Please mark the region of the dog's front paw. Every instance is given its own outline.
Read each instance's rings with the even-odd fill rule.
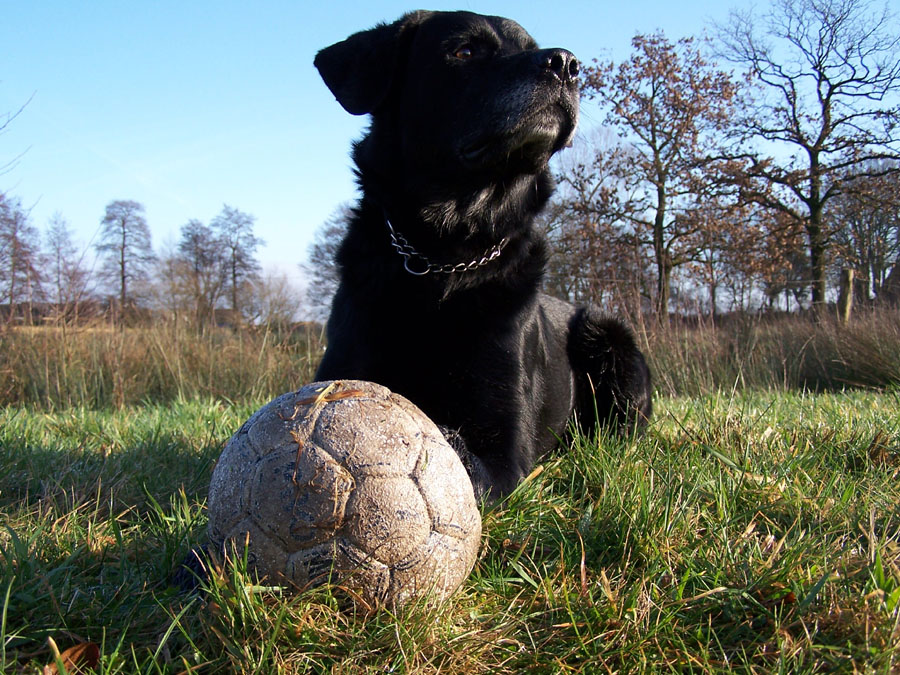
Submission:
[[[578,381],[578,406],[584,426],[593,427],[595,409],[597,422],[601,424],[613,424],[623,433],[647,425],[652,412],[652,388],[650,370],[631,331],[620,321],[604,316],[594,308],[585,307],[576,314],[571,324],[568,345],[569,357]]]

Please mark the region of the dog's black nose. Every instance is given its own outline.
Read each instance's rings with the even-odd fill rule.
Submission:
[[[567,82],[572,81],[577,78],[579,71],[579,63],[574,54],[564,49],[548,49],[540,52],[539,57],[543,68],[549,71],[562,81]]]

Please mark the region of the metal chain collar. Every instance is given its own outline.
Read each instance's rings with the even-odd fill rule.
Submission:
[[[389,219],[385,216],[385,221],[389,230],[392,246],[403,259],[404,268],[409,273],[416,276],[424,276],[430,273],[452,274],[466,272],[476,268],[484,266],[499,257],[503,249],[509,241],[508,237],[503,238],[500,242],[485,251],[482,256],[467,263],[434,264],[425,256],[410,245],[403,235],[395,231]],[[415,268],[421,265],[421,269],[416,269],[409,267],[412,260]]]

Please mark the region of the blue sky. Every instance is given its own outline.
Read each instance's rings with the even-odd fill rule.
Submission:
[[[410,9],[460,9],[507,16],[520,22],[544,46],[566,46],[584,62],[597,58],[627,59],[633,34],[662,29],[670,39],[699,34],[745,0],[680,2],[662,0],[535,2],[461,0],[455,3],[358,2],[350,0],[229,2],[2,0],[0,35],[0,120],[32,99],[0,137],[0,166],[24,152],[14,167],[0,177],[0,190],[20,198],[41,230],[56,211],[68,220],[81,246],[90,246],[107,203],[117,198],[142,201],[157,249],[177,242],[180,227],[190,219],[211,220],[225,203],[257,217],[256,233],[267,242],[258,255],[266,267],[281,269],[299,280],[296,263],[305,259],[314,230],[340,203],[355,198],[349,151],[350,142],[361,135],[366,121],[344,113],[319,78],[311,63],[317,50],[380,21],[391,21]],[[582,119],[583,133],[600,122],[588,107]]]

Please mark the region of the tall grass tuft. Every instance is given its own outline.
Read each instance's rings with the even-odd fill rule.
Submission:
[[[858,314],[847,326],[829,318],[818,319],[790,316],[775,318],[744,316],[730,319],[720,325],[697,324],[689,326],[677,326],[655,331],[645,337],[645,345],[658,391],[665,395],[701,395],[725,389],[836,391],[855,388],[878,389],[900,385],[900,310],[880,310]]]
[[[281,331],[267,328],[235,330],[220,328],[200,330],[183,322],[165,321],[150,325],[117,329],[108,325],[14,328],[0,331],[0,405],[27,406],[48,411],[78,406],[102,409],[141,403],[160,403],[202,397],[224,400],[267,399],[310,382],[325,346],[320,326],[305,326],[301,330]],[[883,310],[858,313],[847,326],[826,318],[818,320],[796,316],[766,317],[743,316],[726,318],[714,325],[701,322],[677,324],[642,332],[643,347],[650,361],[656,389],[662,395],[701,395],[727,389],[837,391],[847,389],[882,389],[900,384],[900,310]]]
[[[161,322],[150,326],[119,329],[103,324],[89,327],[40,327],[10,329],[0,334],[0,405],[26,405],[49,410],[80,406],[96,409],[115,408],[143,402],[163,402],[198,397],[210,397],[221,400],[241,400],[264,397],[293,389],[309,381],[321,356],[322,340],[319,330],[284,332],[266,329],[234,331],[222,327],[200,331],[185,323]]]

